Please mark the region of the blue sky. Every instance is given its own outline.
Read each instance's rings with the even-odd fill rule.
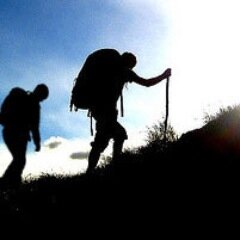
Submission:
[[[58,135],[67,137],[69,133],[69,127],[63,128],[64,123],[62,118],[65,110],[67,115],[70,90],[74,79],[87,55],[98,48],[111,47],[116,48],[121,51],[129,50],[138,52],[143,51],[142,47],[146,46],[147,42],[141,43],[146,40],[150,44],[154,29],[143,30],[138,24],[138,20],[145,17],[145,13],[141,9],[136,15],[132,14],[131,7],[120,5],[121,1],[61,1],[57,0],[41,1],[30,1],[23,0],[19,1],[1,1],[1,8],[0,12],[1,20],[1,78],[4,84],[0,91],[0,99],[1,101],[11,87],[18,85],[30,90],[39,82],[45,82],[50,88],[50,98],[43,105],[43,139],[47,138],[53,135]],[[160,23],[159,30],[162,36],[158,40],[160,45],[167,29],[164,25],[164,19],[161,15],[155,18]],[[81,122],[81,119],[72,117],[71,121],[77,121]],[[78,130],[78,135],[83,131],[81,126]],[[146,54],[151,54],[153,50],[149,51],[145,50]]]
[[[163,72],[167,67],[171,67],[173,72],[170,85],[170,122],[179,134],[201,126],[203,122],[204,112],[213,113],[221,107],[239,103],[239,79],[238,66],[240,55],[239,44],[240,40],[239,27],[239,4],[237,0],[147,0],[19,0],[0,0],[0,77],[1,81],[0,96],[0,103],[12,87],[18,86],[31,90],[40,82],[46,83],[50,89],[50,97],[42,105],[42,116],[41,127],[43,147],[43,153],[56,157],[60,153],[66,157],[73,153],[81,155],[89,150],[88,144],[92,139],[89,130],[89,120],[86,116],[86,112],[69,113],[69,99],[74,77],[77,75],[88,54],[99,48],[116,48],[121,52],[130,51],[137,55],[138,63],[134,71],[144,77],[153,77]],[[128,89],[124,89],[125,117],[120,120],[128,131],[129,137],[128,146],[143,144],[146,128],[164,117],[165,111],[165,81],[158,85],[148,89],[130,83]],[[6,154],[6,150],[0,137],[0,155],[9,158]]]

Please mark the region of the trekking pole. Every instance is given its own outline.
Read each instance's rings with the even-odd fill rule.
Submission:
[[[165,145],[167,141],[167,129],[168,123],[169,107],[169,85],[170,77],[167,77],[166,86],[166,113],[164,125],[164,141]]]

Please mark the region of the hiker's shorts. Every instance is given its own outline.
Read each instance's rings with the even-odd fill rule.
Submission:
[[[98,149],[98,151],[102,152],[106,148],[108,144],[110,139],[112,139],[116,142],[122,142],[128,138],[127,133],[125,129],[117,120],[117,111],[115,111],[115,114],[96,115],[92,115],[96,121],[96,134],[93,142],[92,143],[92,147],[94,147]]]

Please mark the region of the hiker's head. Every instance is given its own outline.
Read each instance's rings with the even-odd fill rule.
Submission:
[[[136,64],[137,63],[136,56],[133,54],[129,52],[125,52],[120,56],[122,56],[122,60],[125,67],[126,66],[128,68],[132,69]]]
[[[44,84],[40,84],[36,86],[33,92],[34,96],[35,95],[39,101],[43,101],[44,100],[48,97],[49,93],[49,91],[48,87]]]

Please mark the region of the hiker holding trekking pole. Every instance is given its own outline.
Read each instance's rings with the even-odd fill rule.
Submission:
[[[72,91],[71,106],[76,109],[81,108],[89,110],[91,115],[96,121],[96,132],[94,140],[91,144],[92,148],[88,158],[88,167],[86,173],[92,173],[97,165],[101,154],[108,145],[110,139],[114,139],[112,158],[113,161],[119,158],[122,152],[123,145],[124,141],[128,138],[127,133],[123,126],[117,120],[118,115],[117,102],[120,97],[122,101],[122,93],[124,85],[129,82],[134,83],[147,87],[153,86],[165,79],[168,79],[171,75],[171,68],[166,69],[163,73],[155,77],[149,78],[144,78],[139,76],[132,70],[135,66],[137,62],[135,55],[129,52],[125,52],[121,55],[116,49],[101,49],[94,52],[88,56],[76,80]],[[123,104],[121,108],[123,112]]]

